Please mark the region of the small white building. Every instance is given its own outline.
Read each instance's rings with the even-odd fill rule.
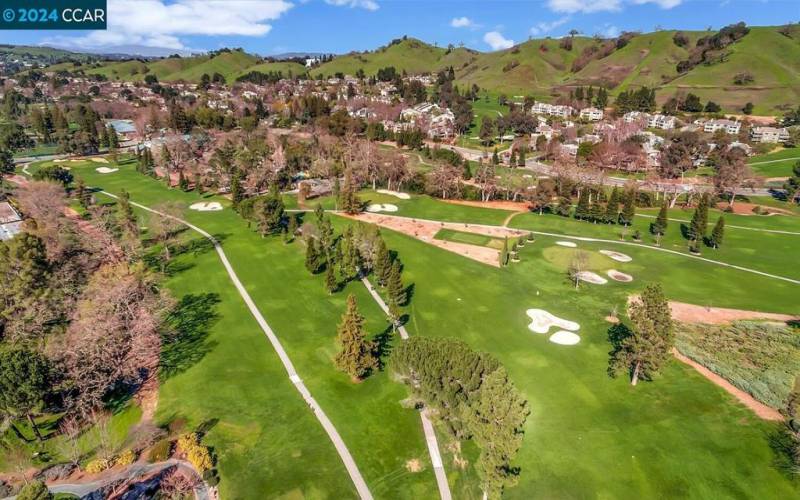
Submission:
[[[580,114],[580,118],[591,121],[598,121],[603,120],[604,114],[603,110],[593,107],[589,107],[581,109]]]
[[[624,123],[631,123],[639,121],[648,121],[650,118],[650,114],[638,111],[631,111],[624,114],[623,119]]]
[[[741,125],[741,122],[725,119],[712,119],[705,122],[703,129],[705,133],[713,133],[718,130],[722,130],[729,134],[735,135],[739,133]]]
[[[554,116],[567,119],[572,116],[574,110],[571,106],[561,105],[556,105],[540,102],[536,102],[531,109],[531,113],[538,115]]]
[[[750,137],[751,141],[759,143],[776,143],[788,141],[790,138],[789,133],[787,128],[782,128],[768,127],[752,127],[750,130]]]
[[[647,126],[650,128],[656,128],[664,130],[671,130],[675,128],[676,120],[674,116],[670,116],[666,115],[657,114],[649,117]]]

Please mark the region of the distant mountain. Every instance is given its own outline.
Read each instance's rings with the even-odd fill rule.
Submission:
[[[704,101],[713,100],[727,112],[738,112],[748,102],[755,104],[755,114],[779,114],[800,102],[800,25],[751,27],[748,33],[733,43],[704,45],[717,34],[711,31],[664,31],[626,35],[612,40],[577,36],[570,39],[532,39],[505,50],[493,52],[481,52],[462,47],[438,47],[413,38],[398,39],[376,50],[343,54],[309,71],[311,76],[332,76],[338,73],[354,75],[360,70],[370,76],[389,66],[409,74],[432,73],[452,66],[461,89],[475,84],[496,94],[531,95],[538,99],[551,100],[577,86],[605,86],[613,96],[624,90],[643,86],[656,87],[658,102],[662,103],[676,94],[692,92]],[[237,49],[187,57],[170,57],[153,61],[132,58],[119,62],[112,61],[81,68],[86,72],[106,75],[109,79],[140,80],[149,72],[163,81],[199,81],[203,74],[221,73],[229,82],[250,71],[290,73],[296,75],[307,72],[301,64],[281,60],[321,54],[297,52],[269,56],[269,60]]]
[[[300,58],[317,58],[330,55],[330,53],[312,52],[285,52],[287,53],[275,54],[271,54],[264,56],[277,60],[286,60]]]
[[[171,55],[176,54],[186,57],[202,53],[202,51],[197,51],[159,47],[155,47],[135,45],[119,45],[117,46],[107,46],[89,49],[60,47],[55,47],[64,50],[68,50],[74,53],[93,54],[118,59],[126,57],[144,57],[148,58],[167,57]]]

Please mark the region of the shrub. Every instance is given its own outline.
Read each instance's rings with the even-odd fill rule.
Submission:
[[[213,465],[209,450],[199,442],[199,439],[196,433],[188,433],[179,437],[178,442],[179,449],[186,455],[186,459],[199,471],[202,473],[211,469]]]
[[[172,446],[172,442],[168,439],[162,439],[153,445],[149,452],[147,456],[147,461],[151,463],[161,462],[167,460],[170,455]]]
[[[125,466],[130,465],[135,462],[136,458],[136,453],[132,450],[126,450],[116,457],[114,461],[114,465]]]
[[[20,500],[49,500],[53,498],[44,482],[37,480],[25,485],[20,491],[16,498]]]
[[[94,474],[107,470],[111,466],[110,461],[106,459],[99,458],[89,462],[86,466],[85,469],[87,473]]]

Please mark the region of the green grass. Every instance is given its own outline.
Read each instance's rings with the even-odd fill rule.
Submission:
[[[455,242],[487,247],[497,249],[502,249],[504,240],[501,239],[474,233],[456,231],[449,229],[441,229],[435,234],[434,238],[436,239]]]
[[[35,147],[28,149],[16,151],[14,154],[14,158],[25,157],[30,157],[50,155],[56,154],[58,150],[58,144],[37,144]]]
[[[749,158],[748,163],[754,174],[764,177],[788,177],[793,175],[793,168],[800,160],[800,149],[794,148],[789,148],[762,155],[757,155]]]
[[[293,388],[275,354],[235,292],[215,253],[203,251],[181,255],[171,267],[175,269],[166,284],[176,297],[195,297],[213,294],[219,302],[212,309],[216,317],[205,333],[187,341],[186,348],[191,357],[184,371],[165,380],[161,387],[157,419],[165,423],[177,417],[186,418],[191,426],[219,418],[205,440],[219,455],[222,495],[234,498],[255,498],[264,492],[313,498],[354,496],[352,484],[326,435]],[[285,245],[277,238],[261,238],[230,209],[215,213],[187,211],[184,217],[222,239],[227,256],[286,349],[307,386],[339,430],[375,496],[428,497],[435,492],[435,484],[417,412],[398,405],[405,396],[402,387],[389,382],[387,374],[382,371],[360,384],[352,384],[347,376],[333,369],[332,357],[336,351],[335,328],[345,307],[347,293],[355,293],[371,335],[383,333],[389,325],[362,285],[354,284],[332,296],[325,292],[322,277],[310,275],[303,266],[304,252],[301,242]],[[97,175],[92,165],[75,162],[69,166],[91,186],[100,186],[112,192],[128,189],[133,201],[152,206],[169,199],[188,207],[199,195],[166,189],[161,182],[137,174],[129,162],[115,174]],[[419,459],[425,468],[421,473],[409,473],[404,464],[411,459]]]

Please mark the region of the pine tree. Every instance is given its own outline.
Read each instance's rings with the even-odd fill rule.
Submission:
[[[619,219],[620,224],[627,226],[629,226],[632,224],[635,214],[635,207],[636,193],[635,189],[629,189],[625,195],[623,207],[622,212]]]
[[[307,238],[306,243],[305,266],[310,273],[316,274],[318,270],[319,266],[319,256],[316,251],[316,244],[312,238]]]
[[[516,149],[512,149],[509,161],[509,167],[513,167],[517,165],[517,153]]]
[[[579,195],[578,202],[575,211],[574,216],[576,219],[583,220],[588,218],[590,210],[589,192],[588,188],[584,187],[581,191]]]
[[[500,161],[497,148],[495,147],[493,151],[492,158],[492,164],[495,165],[499,165]]]
[[[655,221],[653,225],[652,232],[656,235],[663,236],[665,233],[667,228],[668,222],[667,214],[668,204],[667,200],[665,199]]]
[[[123,189],[118,196],[117,207],[117,215],[118,223],[123,230],[133,235],[138,235],[138,225],[136,217],[130,202],[130,196],[128,192]]]
[[[179,189],[183,191],[187,191],[189,187],[189,182],[185,175],[183,171],[181,171],[183,170],[179,171],[179,178],[178,183]]]
[[[76,194],[75,196],[79,203],[82,208],[86,211],[91,205],[91,193],[87,188],[85,182],[82,178],[78,178],[76,182]]]
[[[342,257],[340,261],[340,272],[344,281],[348,281],[357,277],[361,266],[360,261],[360,256],[355,238],[353,233],[352,226],[348,226],[343,233],[340,242]]]
[[[624,331],[620,338],[615,339],[614,349],[611,354],[610,373],[614,375],[625,371],[631,375],[631,384],[635,386],[640,378],[651,380],[669,358],[670,352],[674,345],[673,327],[669,305],[659,284],[651,284],[646,287],[638,301],[633,302],[629,309],[629,316],[633,324],[633,328],[622,327]]]
[[[499,261],[500,267],[505,267],[508,263],[509,257],[508,238],[504,238],[503,246],[501,249],[499,256]]]
[[[201,181],[201,177],[199,173],[196,173],[194,177],[194,186],[195,190],[199,195],[203,195],[203,186]]]
[[[331,258],[328,258],[328,263],[326,267],[325,282],[325,288],[330,295],[337,291],[338,287],[338,283],[335,276],[334,269],[334,264]]]
[[[724,234],[724,228],[725,224],[724,217],[720,216],[717,221],[712,231],[710,241],[710,245],[714,248],[718,248],[722,245]]]
[[[708,193],[703,193],[692,217],[688,232],[690,240],[697,242],[705,238],[708,220],[708,210],[710,201],[710,197]]]
[[[241,183],[241,179],[239,171],[235,170],[232,175],[230,191],[231,193],[232,205],[234,209],[238,209],[239,205],[244,199],[244,193],[242,189]]]
[[[370,372],[378,367],[378,360],[374,353],[375,348],[374,343],[366,340],[363,329],[364,321],[358,310],[355,296],[351,294],[347,300],[347,308],[337,329],[337,341],[341,349],[334,359],[335,366],[340,370],[350,375],[355,382],[367,376]]]
[[[298,228],[296,215],[290,213],[288,218],[287,233],[287,238],[288,238],[287,242],[291,242],[295,239]]]
[[[277,184],[273,184],[267,197],[262,200],[259,215],[259,230],[263,236],[276,233],[282,228],[285,210],[284,205],[279,192],[277,188]]]
[[[517,166],[522,167],[526,166],[526,148],[522,147],[519,151],[517,162]]]
[[[619,216],[619,192],[617,187],[615,186],[612,191],[607,204],[606,209],[604,220],[607,223],[617,223]]]
[[[401,270],[399,262],[396,259],[391,266],[390,273],[387,285],[387,292],[389,313],[393,321],[396,322],[399,320],[401,312],[400,307],[405,303],[406,297],[405,291],[402,280]]]
[[[594,223],[603,221],[604,217],[604,211],[602,206],[599,200],[597,200],[591,204],[589,212],[589,219]]]
[[[389,276],[391,272],[392,261],[387,246],[382,238],[378,238],[377,245],[377,249],[375,255],[375,260],[373,269],[379,285],[383,287],[388,283]]]

